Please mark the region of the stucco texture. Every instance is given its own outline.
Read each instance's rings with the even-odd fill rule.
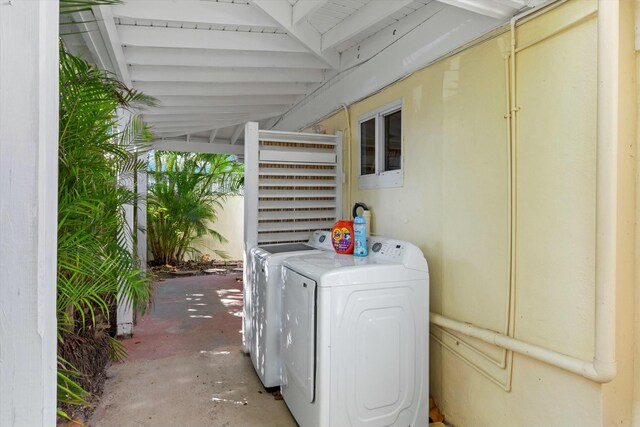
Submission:
[[[372,233],[409,240],[422,249],[429,263],[431,310],[460,321],[470,322],[568,355],[588,360],[594,356],[595,231],[597,131],[597,5],[595,1],[570,1],[517,27],[514,86],[509,73],[510,31],[498,31],[484,41],[436,63],[355,104],[343,111],[321,122],[327,133],[344,131],[344,158],[347,180],[343,194],[345,218],[356,201],[366,202],[372,211]],[[633,241],[636,98],[634,52],[628,50],[633,21],[632,2],[623,2],[621,28],[623,52],[622,71],[633,70],[621,82],[621,105],[630,118],[620,129],[622,156],[619,219],[622,232],[619,238],[618,293],[618,377],[604,386],[541,362],[431,326],[430,391],[453,426],[575,426],[630,425],[632,417],[633,387],[633,334],[639,337],[633,321]],[[403,103],[402,117],[404,185],[399,188],[364,190],[358,189],[358,117],[400,98]],[[513,95],[516,118],[515,138],[509,138],[509,98]]]
[[[194,242],[193,246],[203,254],[208,254],[215,258],[221,258],[214,254],[214,250],[220,250],[226,252],[229,258],[233,260],[243,260],[243,231],[244,209],[244,198],[241,196],[234,196],[227,199],[224,203],[223,209],[218,209],[218,217],[217,221],[209,226],[225,237],[227,242],[221,243],[210,236],[205,236]]]

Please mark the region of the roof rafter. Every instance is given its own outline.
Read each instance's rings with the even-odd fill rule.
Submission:
[[[280,34],[234,31],[189,29],[179,28],[119,25],[118,30],[122,44],[130,46],[170,48],[204,49],[252,51],[289,52],[308,53],[307,49],[285,34]]]
[[[188,128],[195,127],[197,128],[204,127],[203,131],[208,131],[219,128],[242,124],[248,121],[255,121],[273,117],[279,113],[263,113],[261,114],[246,114],[238,115],[233,118],[225,118],[217,119],[213,117],[206,117],[190,119],[186,116],[182,121],[179,117],[166,121],[147,121],[150,125],[156,129],[188,129],[191,134],[199,131]]]
[[[221,128],[235,125],[239,122],[236,120],[227,119],[225,120],[206,120],[184,121],[158,122],[147,122],[151,127],[152,131],[162,132],[184,130],[184,134],[191,133],[197,133],[199,128],[203,131],[209,131],[215,128]]]
[[[436,1],[432,1],[418,9],[393,25],[393,32],[385,31],[380,31],[341,53],[341,69],[347,69],[364,62],[368,60],[391,44],[408,34],[420,25],[422,25],[444,9],[455,9],[443,3]]]
[[[131,87],[132,83],[123,52],[121,40],[118,32],[115,23],[110,6],[94,6],[92,9],[97,20],[98,27],[104,41],[112,63],[115,68],[114,72],[118,75],[127,86]]]
[[[239,124],[235,129],[231,137],[230,142],[234,146],[238,140],[240,136],[244,131],[245,125],[243,124]]]
[[[268,130],[270,129],[277,123],[280,118],[280,116],[277,116],[267,120],[263,127],[263,128]]]
[[[293,6],[292,21],[294,25],[314,13],[326,4],[329,0],[298,0]]]
[[[333,69],[339,69],[339,53],[334,50],[322,50],[322,35],[306,21],[302,21],[295,24],[293,22],[293,7],[288,0],[252,0],[252,4],[261,10],[275,21],[279,25],[288,32],[288,34],[299,42],[317,57],[326,63]]]
[[[216,2],[205,2],[197,0],[183,0],[179,2],[174,2],[151,0],[138,0],[112,6],[113,16],[134,19],[165,21],[176,21],[188,23],[227,26],[275,27],[269,19],[249,5],[243,4]]]
[[[260,118],[270,117],[282,113],[281,109],[280,111],[271,111],[260,113],[230,113],[208,114],[157,114],[153,115],[143,114],[146,122],[156,124],[161,124],[167,122],[173,122],[186,121],[190,122],[203,121],[217,121],[240,120],[246,119],[247,121],[251,119],[255,116],[261,116]]]
[[[133,81],[158,81],[223,83],[246,82],[315,83],[323,82],[323,71],[318,69],[256,68],[245,68],[241,67],[235,68],[195,67],[173,66],[137,66],[130,66],[130,76]]]
[[[132,47],[124,47],[124,53],[129,65],[187,66],[218,67],[248,67],[271,68],[311,68],[326,69],[330,67],[310,53],[253,51],[241,51],[210,49],[190,49],[147,47]]]
[[[288,104],[275,104],[271,105],[254,105],[232,106],[219,106],[215,105],[209,106],[198,106],[170,107],[160,106],[144,110],[143,113],[146,116],[152,116],[160,114],[174,114],[178,115],[193,114],[225,114],[258,113],[262,113],[278,111],[283,111],[287,108]]]
[[[508,6],[494,1],[486,0],[481,1],[475,0],[437,0],[446,4],[464,9],[476,13],[490,17],[502,20],[511,18],[517,10]]]
[[[157,96],[156,98],[159,102],[158,106],[172,106],[176,107],[187,106],[197,106],[224,105],[228,106],[243,105],[251,105],[284,104],[292,104],[300,100],[300,96],[290,95],[278,96],[280,95],[259,95],[255,96],[249,95],[241,96]]]
[[[219,129],[235,125],[233,124],[227,124],[225,125],[204,125],[197,127],[178,127],[171,129],[167,129],[155,131],[156,136],[164,138],[171,138],[176,137],[183,136],[189,133],[193,134],[194,133],[209,132],[214,129]]]
[[[526,0],[494,0],[496,1],[503,4],[514,8],[515,9],[521,9],[527,7],[535,7],[535,4],[531,4],[535,2],[533,2]]]
[[[150,144],[152,149],[158,150],[205,153],[216,154],[225,154],[242,155],[244,151],[243,146],[236,146],[217,142],[215,143],[198,142],[190,141],[171,140],[159,139],[160,140],[155,140]],[[182,135],[174,135],[178,137]]]
[[[213,144],[215,140],[218,130],[219,129],[213,129],[210,134],[209,139],[209,144]]]
[[[99,67],[104,70],[113,70],[109,53],[107,50],[107,43],[105,43],[101,37],[101,33],[95,22],[95,17],[92,11],[84,11],[73,13],[73,21],[75,21],[79,31],[89,50],[95,59]],[[97,27],[99,31],[94,31]]]
[[[393,1],[375,1],[367,3],[356,12],[352,14],[322,35],[322,50],[330,49],[351,38],[362,32],[400,10],[413,2],[413,0],[395,0]]]
[[[306,83],[279,83],[275,82],[263,83],[244,82],[240,83],[191,82],[172,82],[163,81],[159,82],[135,82],[136,89],[153,96],[214,96],[273,95],[304,95],[310,92],[314,85]]]

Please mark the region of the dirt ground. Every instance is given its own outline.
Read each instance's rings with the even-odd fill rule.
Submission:
[[[242,293],[241,272],[167,279],[155,286],[156,299],[151,313],[139,320],[132,338],[124,341],[130,355],[126,362],[113,365],[109,368],[103,396],[88,424],[95,427],[162,426],[276,426],[283,427],[296,425],[284,403],[264,389],[254,371],[249,357],[241,352],[241,327]]]
[[[166,265],[162,264],[158,265],[152,263],[150,267],[150,271],[155,280],[161,281],[168,278],[183,277],[197,275],[217,275],[241,272],[243,267],[243,262],[240,260],[223,260],[215,259],[211,260],[207,255],[198,260],[190,260],[184,261],[170,265]]]

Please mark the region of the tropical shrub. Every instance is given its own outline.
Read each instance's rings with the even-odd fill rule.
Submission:
[[[151,99],[127,87],[110,74],[67,52],[61,42],[60,49],[59,105],[58,234],[57,310],[59,350],[58,391],[58,403],[82,404],[86,395],[87,379],[82,364],[82,356],[87,354],[90,361],[107,359],[109,354],[123,356],[123,346],[109,334],[110,309],[119,301],[125,301],[141,311],[146,307],[152,296],[148,280],[137,268],[137,261],[128,249],[128,242],[133,239],[131,225],[126,223],[122,206],[135,203],[135,193],[121,184],[133,178],[137,170],[146,169],[146,164],[137,160],[139,144],[149,139],[148,132],[140,119],[131,113],[129,121],[119,121],[116,112],[119,108],[121,117],[138,105],[153,103]],[[83,349],[82,345],[98,347],[98,351]]]
[[[148,214],[147,227],[148,246],[155,262],[167,264],[182,261],[187,252],[198,253],[192,243],[206,234],[221,242],[225,242],[226,238],[209,226],[217,220],[217,210],[223,207],[223,203],[229,196],[239,194],[244,184],[244,165],[238,162],[234,156],[219,154],[181,153],[161,151],[155,151],[149,164]],[[224,251],[211,250],[222,258],[228,257]]]

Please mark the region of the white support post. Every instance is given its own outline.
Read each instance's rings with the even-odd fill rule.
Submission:
[[[245,134],[244,156],[245,166],[244,205],[244,253],[243,298],[244,302],[243,307],[243,352],[249,353],[252,336],[251,321],[251,311],[250,298],[252,286],[253,267],[250,260],[249,252],[253,247],[257,245],[258,231],[257,225],[258,221],[257,213],[258,209],[258,175],[259,161],[258,157],[259,149],[259,131],[257,122],[247,122],[244,128]]]
[[[117,314],[117,336],[131,337],[133,333],[133,308],[130,300],[121,294],[118,299]],[[124,205],[123,208],[126,222],[125,227],[130,227],[133,233],[134,227],[134,205]],[[133,182],[133,178],[125,178],[120,181],[120,185],[121,185],[132,191],[134,190]],[[134,249],[133,242],[133,234],[128,234],[126,243],[128,252],[133,253]]]
[[[258,219],[257,215],[258,205],[258,194],[259,144],[259,131],[257,122],[249,122],[244,126],[245,136],[244,152],[245,164],[245,182],[244,187],[245,215],[245,219],[244,223],[245,227],[244,234],[245,245],[250,249],[257,244],[258,239],[257,234],[257,227]]]
[[[1,1],[0,6],[0,426],[53,426],[56,422],[56,300],[58,104],[58,41],[59,13],[57,1]]]
[[[130,337],[133,333],[133,307],[129,299],[120,294],[118,298],[116,322],[117,320],[117,336]],[[134,205],[124,205],[122,208],[124,212],[125,220],[124,226],[132,232],[124,234],[127,236],[126,244],[128,252],[135,256],[133,237],[133,233],[135,233]],[[132,192],[135,191],[134,175],[132,173],[118,176],[118,184]],[[131,113],[126,110],[118,110],[118,114],[120,125],[120,131],[122,131],[131,118]]]
[[[137,214],[136,218],[137,254],[140,269],[146,272],[147,264],[147,235],[146,231],[147,227],[147,192],[148,178],[146,170],[139,170],[137,173]],[[138,157],[141,162],[146,162],[148,154],[146,152]]]

